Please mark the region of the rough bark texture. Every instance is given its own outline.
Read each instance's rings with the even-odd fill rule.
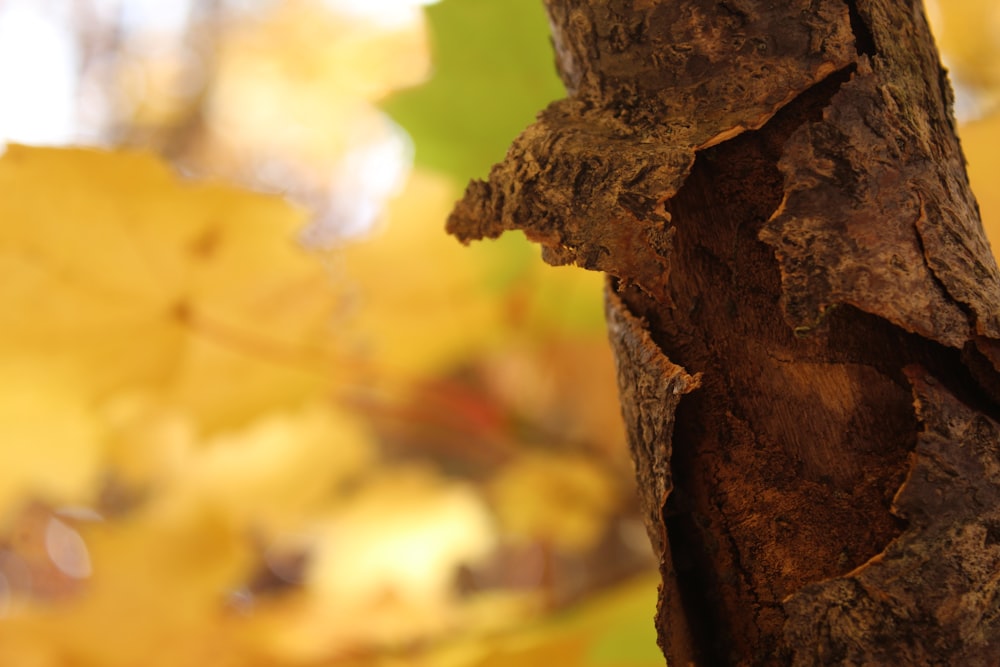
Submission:
[[[465,242],[517,228],[541,244],[546,261],[606,271],[608,328],[618,362],[619,388],[651,543],[661,559],[663,583],[656,621],[661,644],[671,665],[844,665],[1000,664],[1000,319],[1000,274],[981,229],[950,113],[951,98],[919,1],[906,0],[547,0],[559,69],[570,95],[543,111],[484,182],[472,182],[449,221],[449,230]]]

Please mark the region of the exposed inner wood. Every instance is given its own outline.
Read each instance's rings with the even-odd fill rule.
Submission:
[[[781,202],[783,180],[775,165],[785,140],[801,123],[816,119],[848,73],[834,76],[801,97],[759,131],[747,133],[700,154],[691,175],[667,207],[676,229],[674,263],[668,292],[657,299],[632,286],[622,294],[630,308],[649,322],[652,335],[671,360],[692,372],[703,373],[702,387],[678,406],[671,465],[675,490],[668,502],[666,523],[680,590],[705,661],[722,664],[752,648],[770,653],[777,649],[784,620],[782,600],[805,583],[847,572],[879,552],[899,533],[899,522],[889,513],[889,504],[905,473],[907,452],[913,448],[916,430],[910,392],[897,363],[895,377],[879,366],[901,343],[898,330],[842,310],[841,330],[862,322],[872,335],[859,335],[855,350],[831,346],[830,319],[824,331],[798,339],[785,321],[779,305],[780,278],[772,250],[758,239],[759,230]]]

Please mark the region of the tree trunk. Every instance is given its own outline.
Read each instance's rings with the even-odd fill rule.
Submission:
[[[619,389],[650,539],[664,577],[655,625],[670,665],[999,665],[1000,651],[1000,275],[980,225],[951,116],[951,94],[918,0],[547,0],[560,72],[569,95],[545,109],[483,182],[472,182],[448,222],[449,230],[464,241],[522,228],[552,264],[574,263],[610,274],[606,296],[609,333],[618,361]]]

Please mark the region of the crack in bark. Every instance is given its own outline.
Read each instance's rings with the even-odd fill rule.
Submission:
[[[942,280],[933,269],[931,256],[927,249],[927,244],[921,231],[921,221],[927,217],[924,207],[924,200],[919,191],[915,191],[915,196],[919,202],[918,215],[913,224],[916,234],[917,243],[925,265],[934,283],[942,293],[949,295],[955,303],[965,314],[968,320],[970,335],[976,320],[976,316],[970,304],[965,303],[951,294]]]
[[[845,0],[849,10],[851,28],[855,36],[856,49],[859,55],[866,55],[873,58],[877,53],[875,41],[871,31],[867,23],[860,13],[857,4],[857,0]]]

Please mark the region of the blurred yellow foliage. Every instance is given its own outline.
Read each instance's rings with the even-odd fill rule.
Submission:
[[[926,0],[928,14],[934,28],[936,40],[955,83],[962,88],[962,93],[976,97],[972,105],[977,115],[995,110],[1000,100],[1000,5],[994,0],[963,0],[959,2],[949,2],[945,0]]]
[[[328,655],[377,646],[397,649],[425,639],[471,628],[468,618],[451,593],[454,564],[473,562],[489,554],[495,543],[495,528],[486,506],[470,484],[451,481],[429,469],[393,466],[362,487],[348,506],[333,511],[312,527],[312,538],[318,543],[306,575],[305,593],[296,606],[287,608],[269,620],[274,650],[299,660],[321,660]]]
[[[399,632],[369,627],[373,603],[386,620],[408,609],[398,624],[415,637],[441,628],[426,606],[435,598],[445,605],[453,563],[474,559],[490,548],[493,528],[481,500],[441,479],[409,474],[366,482],[377,454],[367,429],[334,404],[336,393],[362,372],[336,355],[339,291],[324,263],[300,249],[291,239],[303,215],[277,199],[181,182],[156,160],[144,155],[10,147],[1,160],[0,255],[6,278],[0,290],[0,364],[6,380],[0,392],[0,435],[5,441],[0,509],[4,534],[20,525],[49,526],[43,536],[7,545],[0,571],[0,601],[19,612],[0,623],[0,664],[56,664],[107,665],[246,664],[247,655],[316,659]],[[274,548],[311,554],[303,575],[302,614],[275,615],[269,634],[255,631],[270,618],[265,611],[241,622],[239,595]],[[429,326],[455,326],[456,280],[435,298],[430,272],[401,279],[394,259],[371,282],[393,305]],[[88,506],[107,516],[73,527],[43,507]],[[74,594],[42,607],[43,580],[16,573],[39,572]],[[426,335],[414,353],[444,364],[446,349]],[[419,179],[412,190],[419,211],[442,195],[430,185],[421,195]],[[403,242],[430,262],[435,261],[418,233]],[[358,564],[404,571],[359,575]],[[393,287],[410,296],[393,300]],[[393,506],[407,512],[392,519]],[[426,286],[426,299],[413,299]]]
[[[491,556],[498,543],[497,515],[517,538],[569,550],[587,549],[600,537],[618,494],[599,462],[541,454],[514,460],[496,479],[492,498],[421,463],[386,464],[363,413],[347,411],[356,393],[377,404],[410,395],[414,386],[493,350],[484,386],[512,399],[491,377],[504,377],[500,341],[523,323],[555,333],[537,314],[535,297],[485,298],[498,269],[486,245],[466,250],[440,233],[440,224],[457,193],[450,181],[418,170],[389,211],[383,235],[371,242],[310,255],[293,241],[304,215],[278,199],[183,181],[147,154],[10,147],[0,160],[0,217],[0,262],[7,277],[0,290],[0,435],[7,443],[0,472],[0,664],[37,665],[315,664],[377,646],[401,646],[469,627],[501,629],[539,608],[530,591],[461,598],[454,583],[457,571]],[[544,400],[550,414],[524,413],[557,431],[575,410],[562,400],[603,377],[590,365],[572,393],[561,392],[555,377]],[[446,389],[442,384],[442,410],[467,410],[486,430],[469,437],[506,438],[500,418]],[[596,421],[581,414],[579,428],[566,430],[567,437],[587,437]],[[574,360],[547,353],[557,363],[574,368]],[[513,280],[541,280],[532,269]]]
[[[0,442],[5,443],[0,466],[0,520],[32,494],[40,494],[60,504],[82,503],[87,500],[100,476],[102,458],[98,444],[104,435],[104,427],[90,402],[82,382],[43,357],[31,360],[18,358],[0,348],[0,431]]]
[[[967,124],[959,129],[964,153],[968,162],[968,170],[971,184],[979,204],[984,226],[996,255],[1000,249],[1000,190],[996,186],[1000,173],[1000,113],[995,113],[987,117]]]
[[[7,193],[0,203],[0,258],[6,270],[0,293],[0,359],[39,360],[73,378],[91,401],[124,391],[155,391],[168,403],[196,415],[199,428],[215,428],[241,423],[265,406],[293,401],[312,392],[326,380],[329,356],[327,329],[333,308],[325,274],[294,245],[293,234],[303,215],[277,200],[224,188],[180,184],[159,161],[141,154],[114,155],[85,150],[59,151],[10,146],[0,162],[0,189]]]
[[[568,453],[554,454],[527,454],[505,469],[492,484],[491,490],[496,498],[499,516],[507,532],[516,538],[542,541],[568,551],[585,549],[594,546],[607,525],[607,516],[616,510],[615,501],[618,496],[609,479],[591,462]]]
[[[357,350],[371,355],[381,366],[409,376],[418,376],[444,367],[487,343],[484,339],[503,340],[503,300],[485,296],[483,287],[489,268],[489,247],[464,248],[441,231],[442,222],[459,193],[451,180],[423,171],[415,171],[402,193],[391,202],[387,216],[391,224],[369,241],[344,248],[337,255],[343,263],[343,274],[356,285],[355,297],[365,305],[356,309],[348,323],[368,350]]]
[[[418,83],[431,71],[425,31],[420,23],[405,23],[388,29],[358,20],[345,20],[314,0],[273,3],[266,12],[230,27],[222,34],[212,75],[214,85],[207,106],[209,127],[227,147],[238,154],[278,155],[316,166],[327,165],[363,140],[382,136],[384,119],[370,105],[394,89]]]

